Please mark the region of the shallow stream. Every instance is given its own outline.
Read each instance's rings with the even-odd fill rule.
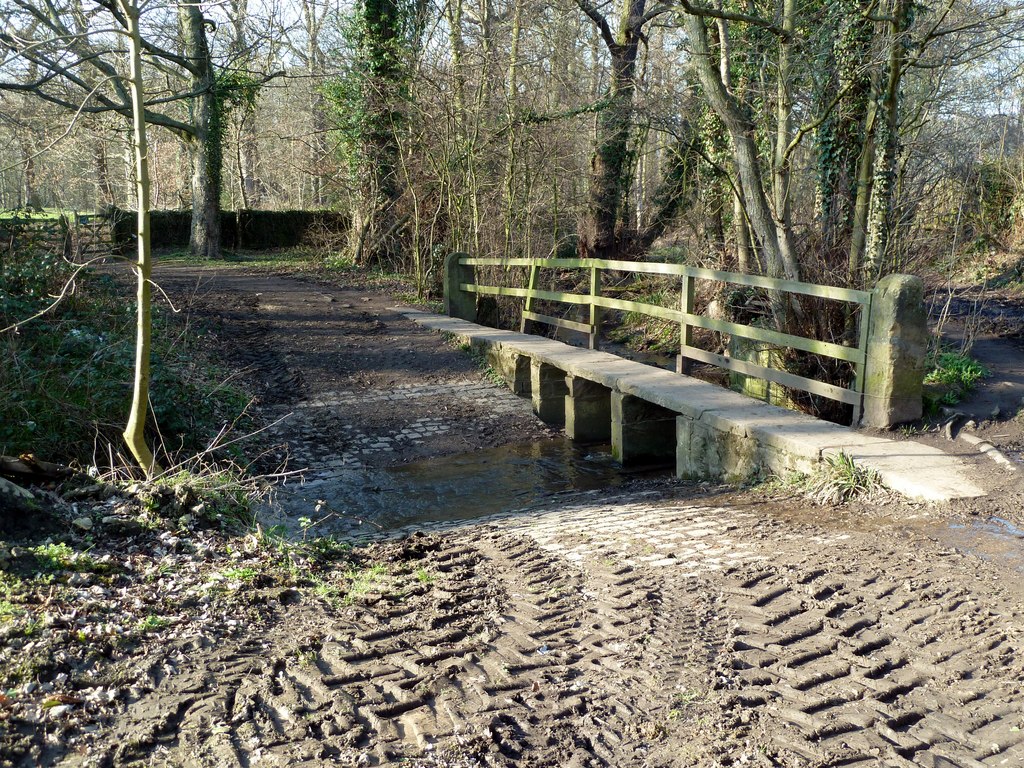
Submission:
[[[324,521],[317,527],[317,533],[340,533],[364,526],[386,530],[421,522],[442,520],[459,521],[537,505],[557,494],[619,487],[640,474],[647,475],[659,471],[647,468],[627,472],[613,462],[608,445],[577,446],[564,437],[550,440],[487,449],[468,454],[439,457],[386,468],[360,468],[310,472],[305,482],[291,482],[280,487],[274,506],[281,522],[293,529],[299,516]]]
[[[623,470],[612,459],[608,445],[578,446],[564,438],[486,449],[467,454],[432,458],[386,468],[362,468],[310,471],[304,481],[292,481],[280,486],[264,517],[268,524],[279,524],[299,534],[301,517],[316,522],[315,534],[365,535],[374,531],[386,531],[431,521],[466,521],[513,510],[533,508],[549,502],[559,495],[620,487],[641,475],[668,474],[668,469]],[[967,522],[925,526],[927,533],[949,546],[1024,573],[1024,529],[999,517],[977,517]]]

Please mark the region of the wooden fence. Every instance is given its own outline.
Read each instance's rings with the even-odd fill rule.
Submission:
[[[85,214],[63,214],[55,218],[34,217],[30,214],[25,216],[15,216],[0,220],[0,239],[9,241],[15,247],[33,246],[54,253],[60,253],[69,259],[80,260],[109,255],[115,250],[111,222],[108,216]]]
[[[591,348],[597,347],[601,310],[620,310],[680,323],[680,359],[690,359],[851,405],[853,409],[853,423],[857,425],[862,411],[872,292],[691,267],[679,264],[588,259],[570,259],[480,258],[461,255],[458,264],[465,267],[527,267],[529,271],[528,285],[524,288],[480,284],[478,280],[459,283],[459,290],[480,295],[519,297],[525,299],[522,315],[523,329],[528,321],[540,322],[587,334]],[[694,313],[695,280],[704,280],[845,302],[859,306],[856,347],[795,335],[757,326],[717,319]],[[842,387],[744,360],[703,350],[693,345],[693,328],[706,329],[783,348],[795,349],[849,363],[853,367],[854,378],[851,387]],[[681,278],[681,301],[678,309],[602,295],[602,272],[608,271],[673,276]],[[589,292],[585,294],[543,290],[537,288],[540,269],[577,269],[589,271]],[[547,301],[579,306],[586,310],[586,322],[547,315],[534,311],[535,301]]]

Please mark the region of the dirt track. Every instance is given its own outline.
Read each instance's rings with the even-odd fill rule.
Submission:
[[[971,517],[897,502],[830,512],[778,491],[771,496],[645,480],[617,492],[575,494],[471,524],[433,526],[424,534],[374,544],[360,554],[368,576],[339,600],[313,588],[246,587],[246,604],[258,606],[262,619],[221,640],[182,627],[175,641],[153,648],[129,697],[103,720],[100,730],[74,735],[74,745],[46,752],[64,764],[139,765],[688,766],[927,766],[933,768],[1024,765],[1024,630],[1017,540],[1010,539],[1009,556],[990,560],[949,544],[949,522],[970,527]],[[277,278],[213,278],[196,307],[222,317],[218,335],[229,359],[250,362],[268,414],[296,412],[276,433],[302,460],[383,465],[542,437],[548,433],[497,389],[481,388],[465,411],[437,393],[397,406],[374,396],[405,385],[465,388],[482,376],[466,358],[389,311],[386,298]],[[405,441],[379,442],[433,419],[442,427]],[[164,285],[180,296],[193,277],[165,275]]]
[[[582,501],[568,514],[563,507],[512,518],[461,534],[419,536],[370,549],[366,561],[384,565],[370,589],[345,605],[330,607],[308,590],[267,598],[267,626],[220,645],[190,640],[151,659],[149,679],[92,754],[106,764],[208,765],[637,766],[721,765],[1010,766],[1024,764],[1020,596],[1002,585],[1005,573],[927,542],[777,523],[750,508],[695,506],[653,494],[640,503],[630,497]],[[572,532],[565,523],[566,518],[588,521],[589,536]]]

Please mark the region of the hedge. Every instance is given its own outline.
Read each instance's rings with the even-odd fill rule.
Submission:
[[[336,239],[348,231],[350,220],[347,214],[325,210],[309,211],[302,210],[282,211],[241,210],[221,212],[221,243],[223,247],[259,249],[284,248],[305,245],[319,245]],[[154,210],[150,215],[152,248],[188,248],[190,239],[191,212],[186,210]],[[119,249],[128,249],[134,243],[135,211],[118,209],[106,213],[111,217],[114,242]]]

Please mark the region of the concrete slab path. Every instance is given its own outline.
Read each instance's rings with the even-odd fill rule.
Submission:
[[[449,317],[399,307],[401,313],[419,325],[450,334],[471,345],[492,348],[530,358],[625,395],[636,397],[678,414],[707,433],[757,446],[759,460],[773,471],[796,470],[809,471],[826,457],[843,452],[861,466],[875,470],[889,488],[911,498],[938,502],[986,495],[969,477],[963,461],[938,449],[908,440],[897,440],[819,420],[801,413],[773,406],[697,379],[622,358],[609,353],[575,347],[547,338],[492,328]]]

